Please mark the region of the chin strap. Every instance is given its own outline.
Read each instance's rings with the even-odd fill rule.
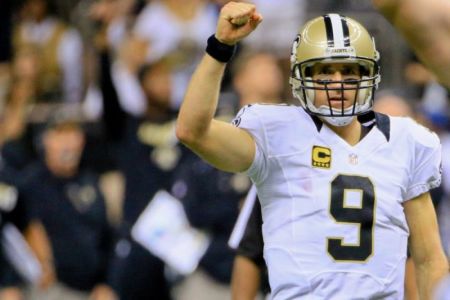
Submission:
[[[356,116],[338,117],[334,117],[322,116],[321,118],[326,122],[333,126],[340,127],[348,125],[352,122],[355,117]]]

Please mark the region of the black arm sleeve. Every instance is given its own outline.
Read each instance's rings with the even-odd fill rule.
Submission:
[[[11,0],[4,0],[0,2],[0,62],[7,62],[11,60],[12,52],[12,22],[11,18],[12,14],[12,7]]]
[[[112,80],[111,73],[111,61],[110,56],[107,50],[100,52],[100,68],[101,72],[100,81],[100,85],[103,102],[103,120],[106,138],[108,141],[115,142],[121,139],[124,134],[126,116],[126,112],[121,108],[116,89]]]

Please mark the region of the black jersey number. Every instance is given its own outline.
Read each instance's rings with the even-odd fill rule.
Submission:
[[[366,260],[372,255],[373,249],[373,235],[374,219],[375,197],[374,187],[369,178],[352,175],[338,175],[331,183],[330,213],[337,223],[355,224],[359,226],[359,242],[355,244],[345,244],[342,237],[327,238],[327,251],[336,261],[357,261],[361,262]],[[350,192],[356,193],[360,197],[358,205],[348,203],[347,198]]]

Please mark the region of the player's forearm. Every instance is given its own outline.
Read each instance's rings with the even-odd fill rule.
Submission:
[[[432,17],[434,8],[430,6],[430,0],[372,0],[373,4],[384,17],[399,31],[403,34],[413,48],[418,47],[424,47],[420,43],[430,36],[431,32],[427,31],[434,27],[435,23]]]
[[[417,282],[419,290],[420,299],[431,299],[433,294],[434,288],[438,283],[449,271],[449,267],[448,262],[444,254],[442,254],[437,257],[432,259],[432,260],[420,263],[415,262],[416,266],[416,274]]]
[[[404,37],[408,42],[409,46],[414,50],[416,54],[421,60],[436,76],[440,83],[450,87],[450,53],[448,49],[450,46],[450,3],[446,0],[372,0],[374,5],[386,18]]]
[[[225,63],[221,63],[213,58],[206,54],[203,58],[192,77],[185,96],[177,121],[177,137],[184,143],[188,145],[194,143],[203,137],[207,133],[216,110],[219,96],[221,82],[225,68]]]

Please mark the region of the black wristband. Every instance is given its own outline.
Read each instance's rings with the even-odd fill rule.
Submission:
[[[206,51],[210,56],[219,61],[225,63],[229,62],[233,56],[236,50],[236,45],[228,45],[221,42],[216,38],[214,34],[208,38],[207,43]]]

